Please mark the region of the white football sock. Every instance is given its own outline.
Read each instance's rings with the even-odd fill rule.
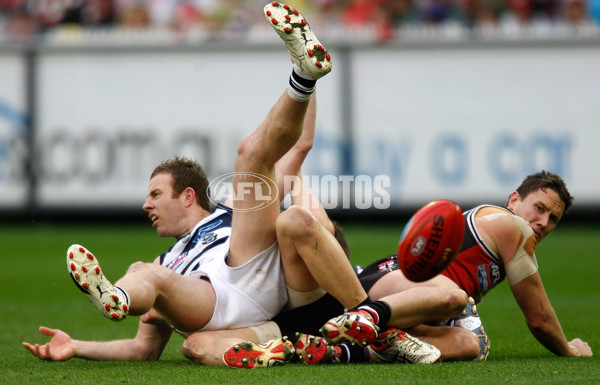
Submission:
[[[293,99],[300,102],[307,102],[311,97],[315,89],[316,84],[316,80],[307,75],[295,64],[294,64],[292,73],[289,79],[289,85],[287,91],[288,95]]]

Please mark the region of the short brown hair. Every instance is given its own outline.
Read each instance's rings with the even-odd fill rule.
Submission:
[[[208,186],[209,182],[206,174],[202,167],[196,162],[186,158],[180,157],[176,157],[163,162],[156,167],[152,173],[150,179],[159,174],[165,173],[172,175],[172,186],[175,196],[179,196],[186,188],[190,187],[195,191],[197,203],[205,210],[210,211],[210,201],[209,199],[210,191]]]
[[[564,181],[559,175],[546,171],[540,171],[540,172],[533,174],[527,176],[516,190],[523,199],[529,194],[538,190],[544,191],[549,188],[557,193],[565,205],[564,214],[569,210],[573,202],[574,197],[570,194]]]
[[[334,227],[334,236],[342,248],[346,256],[350,259],[350,251],[349,244],[343,232],[343,228],[336,222],[332,220],[332,223]]]

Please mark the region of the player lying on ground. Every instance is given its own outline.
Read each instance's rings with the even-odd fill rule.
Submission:
[[[218,331],[207,331],[196,333],[184,343],[183,351],[186,356],[199,363],[207,365],[225,365],[224,352],[229,348],[238,344],[242,349],[238,352],[230,351],[228,364],[238,367],[246,367],[267,366],[289,360],[292,356],[293,348],[288,341],[283,341],[276,323],[271,322],[261,327]],[[300,216],[302,223],[309,222],[322,225],[315,227],[315,237],[319,237],[321,245],[336,240],[329,237],[318,236],[318,232],[331,231],[332,225],[324,209],[302,182],[299,176],[301,164],[312,147],[314,138],[314,124],[315,120],[314,109],[309,109],[301,138],[296,144],[277,164],[278,181],[282,179],[282,175],[295,177],[291,194],[295,205],[290,210]],[[440,354],[436,348],[401,333],[392,335],[386,334],[388,344],[394,345],[395,350],[401,349],[403,353],[411,354],[411,359],[416,362],[429,363],[436,361]],[[302,312],[302,328],[297,330],[317,331],[327,319],[343,311],[344,306],[337,301],[333,303],[327,299],[332,297],[321,290],[312,293],[315,299],[319,298],[311,308],[320,308],[325,304],[324,310],[330,312],[318,312],[311,317],[312,312]],[[286,235],[285,231],[278,234],[280,245],[283,249],[295,235]],[[289,307],[300,306],[295,295],[290,295]],[[298,229],[297,220],[280,228]],[[265,358],[259,351],[265,349],[271,353]],[[267,342],[268,347],[264,348],[256,345],[261,342]],[[346,285],[345,281],[336,281],[344,290]],[[347,263],[346,268],[352,274],[351,266]],[[347,251],[347,245],[344,241],[342,249]],[[314,106],[315,96],[313,96],[310,106]],[[295,312],[286,311],[282,317]],[[151,322],[161,322],[160,317]],[[297,208],[306,208],[310,213]],[[292,217],[288,215],[286,221]],[[294,337],[293,333],[287,335]]]
[[[349,343],[338,346],[328,346],[323,339],[317,336],[323,324],[330,318],[344,311],[344,306],[329,295],[325,295],[314,303],[280,313],[273,321],[281,332],[274,337],[282,335],[290,336],[294,341],[295,356],[283,353],[281,340],[275,339],[263,345],[255,344],[258,338],[250,329],[243,329],[194,333],[185,341],[183,349],[185,355],[196,362],[208,365],[221,365],[224,358],[231,366],[244,367],[264,366],[285,361],[300,361],[308,363],[341,362],[385,362],[434,363],[439,359],[444,361],[473,359],[480,354],[480,339],[468,329],[448,326],[438,327],[436,336],[430,336],[432,342],[440,343],[444,348],[441,359],[438,349],[393,327],[396,321],[390,320],[387,327],[379,334],[379,338],[373,340],[368,327],[350,334],[354,341],[371,340],[372,344],[367,348],[353,346]],[[456,317],[456,327],[473,316],[472,312],[461,314],[467,301],[467,295],[460,289],[451,290],[444,296],[430,296],[424,289],[418,306],[426,305],[438,309],[446,317]],[[414,311],[414,302],[404,293],[398,293],[383,300],[392,302],[392,318]],[[367,315],[351,313],[335,323],[356,322],[360,323]],[[443,308],[443,304],[448,303],[448,298],[454,295],[464,299],[461,307]],[[347,243],[340,231],[336,228],[336,238],[343,246],[344,250],[348,253]],[[300,197],[302,193],[292,192],[294,198]],[[303,191],[310,191],[302,184],[297,185],[303,187]],[[344,282],[337,282],[343,286]]]
[[[181,333],[244,327],[259,327],[278,313],[288,301],[288,289],[296,299],[309,300],[323,288],[350,309],[366,303],[376,319],[379,307],[386,311],[385,304],[370,302],[338,244],[334,242],[325,242],[323,238],[334,238],[306,210],[295,208],[280,215],[278,204],[273,204],[258,210],[248,210],[260,204],[256,196],[278,198],[274,182],[264,186],[262,194],[243,194],[243,199],[233,199],[233,209],[219,205],[211,215],[208,203],[207,178],[199,165],[179,158],[160,164],[151,176],[148,197],[144,206],[159,235],[177,237],[176,244],[153,263],[134,263],[114,287],[104,276],[94,255],[80,245],[74,245],[67,251],[67,264],[74,282],[107,318],[119,321],[129,314],[142,316],[136,338],[103,342],[75,341],[61,331],[41,327],[41,332],[54,338],[46,345],[24,343],[25,347],[40,359],[62,360],[74,357],[103,360],[151,360],[159,358],[174,329]],[[268,20],[286,43],[294,64],[287,91],[280,97],[258,129],[240,145],[235,165],[234,192],[248,173],[258,174],[268,181],[275,181],[275,164],[296,143],[301,133],[310,98],[317,80],[329,72],[331,67],[329,54],[320,44],[301,15],[294,9],[272,2],[264,8]],[[166,323],[149,323],[156,313],[160,315]],[[337,279],[347,282],[343,290],[336,284]]]
[[[383,300],[391,306],[392,314],[388,324],[402,329],[438,347],[442,353],[440,360],[486,360],[490,343],[479,318],[473,297],[479,300],[488,291],[507,278],[517,301],[534,336],[553,353],[564,356],[591,356],[592,352],[588,344],[577,337],[568,342],[541,283],[534,252],[536,244],[552,231],[562,216],[572,204],[572,199],[561,177],[547,172],[541,172],[527,177],[510,197],[505,208],[488,205],[479,206],[465,213],[465,220],[468,224],[462,248],[455,260],[445,272],[426,282],[418,283],[407,280],[400,269],[395,255],[374,262],[359,275],[361,282],[372,298]],[[283,335],[292,335],[294,331],[302,331],[296,346],[296,354],[306,363],[333,362],[362,362],[377,359],[398,361],[397,347],[387,354],[380,353],[382,339],[368,349],[353,346],[349,343],[339,345],[329,344],[315,334],[320,322],[330,316],[332,311],[341,311],[339,303],[327,295],[314,304],[282,313],[274,318]],[[210,335],[198,332],[187,339],[183,347],[187,356],[198,361],[207,360],[206,347],[210,347]],[[360,322],[349,323],[350,330],[345,326],[348,315],[329,321],[323,330],[326,336],[341,331],[345,338],[357,342],[351,337],[361,333],[351,329],[361,326]],[[271,343],[267,348],[237,344],[247,351],[246,356],[261,357],[264,362],[274,355]],[[463,312],[456,317],[446,317],[465,305]],[[477,273],[480,269],[485,272],[485,279],[479,280]],[[243,330],[237,330],[241,339],[245,335]],[[234,350],[225,354],[240,354]],[[466,303],[466,293],[471,296]],[[221,359],[216,353],[214,359]]]
[[[348,343],[338,346],[328,346],[322,338],[317,336],[324,322],[344,311],[344,306],[327,293],[315,302],[304,306],[284,311],[272,320],[279,332],[275,337],[282,335],[289,336],[294,343],[295,352],[294,356],[283,354],[281,348],[282,342],[278,338],[261,345],[257,344],[258,337],[248,328],[232,330],[200,332],[192,334],[184,343],[183,350],[185,355],[196,362],[207,365],[222,365],[224,360],[232,359],[229,365],[239,367],[265,366],[275,363],[300,361],[305,363],[350,362],[414,363],[427,364],[437,362],[440,357],[440,351],[433,346],[409,335],[397,328],[386,326],[372,345],[365,348]],[[462,346],[471,346],[472,355],[479,354],[479,340],[473,333],[466,329],[454,327],[443,327],[444,333]],[[337,226],[335,237],[342,244],[345,251],[349,252],[345,238]],[[456,360],[464,357],[452,356],[452,352],[448,352],[444,360]],[[400,305],[393,310],[411,310]],[[362,335],[366,339],[370,334],[362,332],[354,336]],[[461,309],[457,309],[453,314],[459,316]]]
[[[447,296],[447,293],[461,289],[470,296],[466,311],[466,319],[456,321],[472,330],[480,339],[480,353],[476,359],[485,359],[489,351],[489,341],[477,313],[476,303],[490,290],[507,278],[513,294],[525,317],[526,322],[534,337],[550,351],[559,356],[591,356],[592,352],[588,344],[578,338],[568,341],[546,294],[538,269],[535,248],[554,228],[571,206],[573,199],[560,175],[543,171],[526,177],[519,187],[509,197],[506,208],[489,205],[482,205],[465,212],[466,230],[463,244],[456,258],[444,272],[428,281],[419,283],[408,280],[399,268],[397,256],[391,256],[372,263],[359,274],[359,279],[371,298],[385,300],[395,310],[398,303],[392,298],[400,293],[405,306],[407,302],[413,303],[413,311],[399,313],[393,310],[390,324],[403,329],[415,336],[432,343],[442,351],[442,356],[453,344],[452,339],[439,339],[439,325],[455,324],[454,320],[447,320],[442,316],[444,307],[461,306],[464,300],[458,296]],[[427,305],[427,298],[445,297],[449,302],[438,310]],[[340,330],[330,323],[323,328],[326,334]]]

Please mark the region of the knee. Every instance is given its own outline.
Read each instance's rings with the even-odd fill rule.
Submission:
[[[126,273],[126,277],[129,276],[134,276],[140,279],[148,280],[150,279],[154,282],[165,279],[169,279],[168,274],[172,273],[172,271],[162,266],[155,263],[137,262],[130,265]]]
[[[288,238],[292,238],[296,239],[314,234],[316,230],[317,221],[315,217],[306,209],[297,205],[293,205],[279,215],[276,222],[276,226],[278,237]]]
[[[464,290],[460,289],[453,289],[452,292],[452,299],[453,309],[456,314],[461,314],[467,305],[469,297],[467,293]]]
[[[476,334],[466,329],[462,329],[463,333],[461,333],[457,346],[461,347],[462,360],[471,361],[476,359],[481,355],[480,338]]]
[[[238,158],[242,156],[245,156],[251,152],[252,146],[252,135],[250,136],[245,138],[241,143],[238,148],[237,153]]]
[[[127,271],[127,274],[145,272],[150,272],[157,271],[162,267],[159,265],[154,263],[140,262],[134,262],[134,263],[130,265]]]
[[[257,163],[264,162],[266,155],[269,152],[264,151],[264,148],[260,146],[260,142],[259,138],[256,133],[254,133],[243,140],[239,146],[237,152],[237,157],[236,164],[241,164],[245,167],[249,167]]]
[[[182,352],[185,357],[190,360],[197,363],[201,364],[205,363],[206,358],[208,354],[207,350],[203,347],[209,342],[204,340],[202,333],[196,333],[187,338],[183,343],[182,348]]]
[[[445,310],[446,315],[450,318],[460,315],[465,308],[468,300],[468,296],[465,291],[457,288],[451,289],[444,289],[443,293],[440,297],[441,305]]]
[[[147,270],[147,267],[148,263],[142,262],[134,262],[134,263],[130,265],[127,271],[127,274],[130,274],[142,272]]]
[[[447,326],[439,329],[440,333],[435,340],[428,341],[433,343],[437,342],[438,347],[442,353],[442,361],[472,361],[478,359],[480,356],[480,340],[478,336],[471,331],[461,327],[451,326]]]

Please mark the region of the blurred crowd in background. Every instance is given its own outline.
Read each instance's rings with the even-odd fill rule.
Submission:
[[[264,22],[261,10],[266,1],[248,0],[0,0],[0,35],[4,41],[21,43],[34,40],[60,30],[164,30],[183,36],[199,30],[212,36],[247,31]],[[519,26],[537,24],[552,26],[567,26],[575,29],[583,25],[600,26],[600,0],[291,0],[287,3],[300,10],[316,29],[315,23],[323,24],[350,31],[365,29],[375,31],[376,38],[380,43],[392,40],[401,28],[410,26],[423,27],[454,25],[469,29],[478,28],[494,28],[507,25]]]

